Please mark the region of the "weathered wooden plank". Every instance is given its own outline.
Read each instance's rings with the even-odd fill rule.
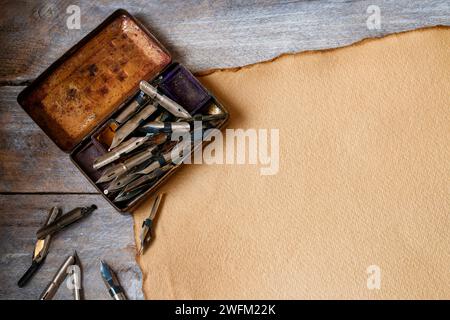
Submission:
[[[246,3],[230,5],[226,2],[210,3],[165,2],[145,4],[141,1],[130,1],[124,6],[144,21],[179,58],[196,70],[208,68],[240,65],[270,58],[283,52],[333,47],[347,44],[362,38],[428,25],[449,23],[450,18],[448,1],[429,1],[426,6],[416,1],[358,1],[351,3],[323,2],[310,2],[278,3],[267,1],[252,6]],[[65,10],[72,1],[48,1],[41,5],[31,1],[6,1],[3,6],[4,18],[0,20],[0,43],[8,43],[0,53],[0,81],[23,81],[34,77],[115,9],[122,5],[114,1],[106,3],[80,2],[82,30],[68,30],[65,26]],[[2,137],[0,141],[0,192],[95,192],[95,190],[69,160],[67,156],[59,150],[17,105],[16,96],[22,88],[4,87],[0,89],[0,133]],[[368,30],[366,26],[366,9],[369,4],[376,4],[380,6],[382,17],[382,29],[378,31]]]
[[[350,44],[362,39],[426,26],[450,24],[450,5],[448,0],[413,1],[409,0],[311,1],[278,1],[274,0],[258,1],[154,1],[136,0],[124,2],[119,0],[107,1],[97,1],[81,0],[76,2],[81,11],[81,30],[69,30],[66,25],[68,6],[74,4],[72,0],[50,0],[46,2],[7,0],[2,2],[2,18],[0,22],[0,42],[3,48],[0,52],[0,83],[18,83],[34,78],[49,65],[117,8],[125,8],[142,20],[173,53],[176,59],[184,63],[195,71],[213,68],[240,66],[270,59],[282,53],[337,47]],[[381,12],[381,28],[377,30],[368,30],[366,22],[369,16],[366,9],[371,5],[377,5]]]
[[[439,24],[450,25],[450,6],[447,0],[419,1],[400,1],[377,0],[345,2],[337,1],[315,1],[281,2],[277,1],[239,2],[222,1],[208,2],[186,1],[156,1],[148,4],[145,0],[126,1],[88,1],[52,0],[43,2],[2,0],[2,18],[0,22],[0,84],[17,84],[34,78],[56,59],[117,8],[125,8],[142,20],[173,53],[176,59],[186,64],[195,71],[212,68],[240,66],[272,58],[282,53],[336,47],[349,44],[364,38]],[[0,299],[22,298],[33,299],[38,296],[66,255],[76,248],[83,263],[85,292],[88,299],[109,299],[98,272],[99,258],[104,258],[115,267],[130,298],[142,298],[140,282],[141,274],[133,258],[135,252],[131,217],[118,215],[99,195],[0,195],[0,269]],[[96,192],[70,162],[67,155],[61,152],[17,105],[16,96],[22,87],[1,87],[0,95],[0,192]],[[67,209],[96,202],[100,209],[90,217],[55,237],[49,256],[40,271],[26,288],[20,289],[15,284],[30,262],[35,233],[44,219],[49,205],[59,205]],[[81,30],[69,30],[66,26],[66,8],[72,4],[79,4],[81,11]],[[366,22],[369,15],[366,11],[369,5],[378,5],[381,10],[382,25],[380,30],[367,30]],[[57,297],[72,299],[71,293],[63,286]]]
[[[0,220],[0,299],[37,299],[40,294],[65,258],[76,249],[82,263],[84,292],[86,299],[110,299],[99,272],[100,259],[105,259],[117,272],[123,286],[130,299],[141,299],[141,273],[135,261],[135,249],[133,233],[133,221],[131,216],[121,215],[113,210],[109,204],[98,195],[69,195],[0,195],[0,205],[1,209]],[[16,283],[31,263],[31,256],[34,246],[36,232],[46,218],[48,208],[52,206],[60,206],[66,212],[74,207],[89,205],[95,203],[99,209],[92,214],[56,235],[53,240],[46,260],[38,272],[27,286],[23,288],[18,288]],[[63,283],[55,299],[72,299],[72,293]]]
[[[96,192],[96,190],[71,162],[68,155],[57,148],[54,144],[21,108],[16,101],[17,95],[24,87],[0,87],[0,189],[0,193],[9,192]]]

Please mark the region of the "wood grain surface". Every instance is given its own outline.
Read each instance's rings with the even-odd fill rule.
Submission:
[[[0,205],[1,209],[0,220],[0,284],[0,299],[37,299],[66,257],[76,250],[82,264],[84,293],[86,299],[111,299],[100,275],[100,259],[106,260],[117,273],[126,293],[130,299],[142,299],[141,284],[141,273],[135,262],[135,248],[133,234],[133,223],[131,215],[121,215],[114,211],[107,202],[98,195],[67,195],[40,195],[0,195]],[[27,286],[18,289],[16,283],[30,265],[36,237],[36,232],[45,220],[50,206],[60,206],[64,212],[78,206],[85,206],[96,204],[98,209],[77,223],[55,235],[51,243],[49,253],[46,260]],[[54,299],[73,299],[72,293],[63,282]]]
[[[362,39],[426,26],[450,23],[450,5],[448,0],[413,1],[405,0],[324,1],[192,1],[149,1],[143,0],[121,1],[116,0],[108,1],[70,0],[32,1],[2,0],[2,18],[0,22],[0,42],[9,44],[0,53],[0,81],[17,83],[32,79],[102,21],[117,8],[127,9],[145,24],[179,60],[195,71],[244,65],[270,59],[282,53],[330,48],[346,45]],[[65,26],[69,15],[66,11],[71,4],[79,5],[81,14],[81,30],[70,30]],[[381,28],[377,30],[368,30],[366,22],[369,16],[366,9],[371,5],[378,5],[381,15]]]
[[[124,1],[52,0],[46,1],[18,0],[4,0],[0,2],[2,13],[0,20],[0,128],[0,281],[0,299],[36,299],[65,257],[76,248],[83,263],[85,294],[88,299],[109,299],[98,271],[99,258],[104,258],[117,270],[129,297],[136,300],[143,297],[140,288],[141,273],[134,258],[133,220],[114,212],[69,160],[68,155],[59,150],[16,103],[17,94],[53,62],[116,9],[124,8],[143,22],[172,53],[175,60],[182,62],[196,72],[214,68],[235,67],[270,59],[284,53],[337,47],[347,45],[363,39],[432,25],[450,25],[450,4],[449,0],[411,1],[406,0],[332,1],[180,1],[148,1],[142,0]],[[44,219],[48,208],[54,205],[60,205],[67,209],[96,202],[100,209],[85,220],[59,234],[52,245],[47,260],[27,288],[19,289],[16,285],[17,280],[29,265],[36,231]],[[81,30],[69,30],[66,25],[69,5],[79,5],[81,14]],[[379,6],[381,15],[381,29],[369,31],[366,22],[370,14],[366,11],[370,5]],[[63,286],[56,298],[72,299],[71,292]]]
[[[91,186],[70,160],[68,154],[64,153],[55,145],[17,103],[17,95],[24,88],[20,86],[5,86],[0,88],[0,160],[0,170],[1,174],[0,193],[40,192],[67,193],[96,193],[95,187]]]

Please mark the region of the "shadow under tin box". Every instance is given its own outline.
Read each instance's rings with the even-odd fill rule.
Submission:
[[[113,207],[120,212],[128,212],[145,198],[152,195],[182,163],[175,163],[142,186],[137,196],[128,201],[119,202],[115,201],[116,192],[107,192],[108,183],[95,183],[108,168],[133,157],[138,157],[145,144],[141,147],[102,168],[94,169],[94,161],[107,153],[113,136],[120,127],[114,120],[134,101],[147,102],[142,104],[140,111],[150,102],[138,87],[142,79],[158,88],[159,92],[179,104],[194,117],[201,115],[221,115],[220,120],[213,121],[213,128],[222,128],[228,119],[228,113],[212,94],[182,65],[172,61],[171,55],[145,27],[125,10],[120,9],[116,11],[47,69],[41,75],[19,94],[18,101],[21,106],[59,148],[70,155],[71,160]],[[140,165],[141,169],[151,161],[159,161],[161,153],[170,150],[176,142],[168,140],[158,146],[157,151]],[[144,120],[175,121],[174,117],[161,107]],[[125,142],[144,136],[138,130],[134,130]],[[155,137],[151,136],[149,142]]]

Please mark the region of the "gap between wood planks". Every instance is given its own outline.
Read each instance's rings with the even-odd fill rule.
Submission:
[[[18,80],[14,81],[8,80],[0,80],[0,87],[9,86],[27,86],[31,84],[34,80],[35,79],[28,79],[26,80]]]

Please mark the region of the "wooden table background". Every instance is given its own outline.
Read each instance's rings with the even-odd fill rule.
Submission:
[[[135,260],[135,248],[132,216],[118,214],[101,197],[69,160],[68,156],[58,149],[20,108],[16,102],[17,94],[48,66],[116,9],[124,8],[141,20],[174,55],[174,59],[182,62],[195,71],[240,66],[274,58],[282,53],[331,48],[347,45],[368,37],[378,37],[391,33],[437,25],[450,25],[450,1],[373,0],[369,1],[104,1],[33,1],[1,0],[0,8],[0,132],[0,299],[36,299],[65,257],[76,248],[83,264],[83,281],[86,299],[109,299],[108,295],[99,273],[99,259],[105,259],[116,269],[130,299],[141,299],[141,272]],[[36,231],[45,219],[49,207],[59,205],[65,210],[96,203],[99,208],[93,215],[56,236],[45,263],[27,287],[19,289],[15,283],[30,264]],[[69,15],[66,11],[69,5],[78,5],[81,10],[81,30],[70,30],[65,26]],[[369,14],[366,9],[371,5],[377,5],[381,12],[381,30],[369,30],[366,24]],[[56,298],[72,299],[71,292],[63,285]]]

